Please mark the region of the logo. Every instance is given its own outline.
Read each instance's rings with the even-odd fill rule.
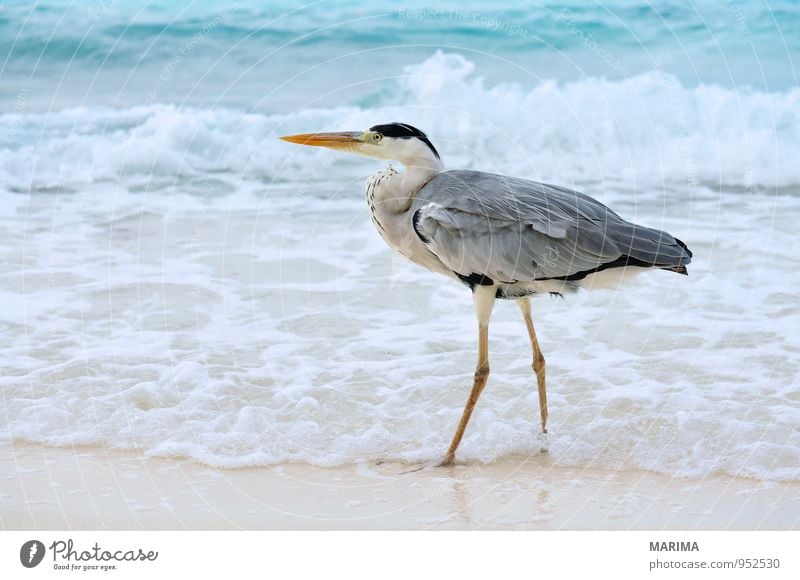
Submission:
[[[40,564],[45,555],[45,547],[43,543],[37,540],[29,540],[23,544],[20,550],[20,560],[23,566],[27,568],[33,568]]]

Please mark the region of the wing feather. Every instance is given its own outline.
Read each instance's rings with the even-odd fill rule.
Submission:
[[[448,267],[462,275],[478,274],[506,283],[578,276],[582,273],[614,266],[637,265],[667,268],[675,268],[690,263],[691,254],[683,243],[665,232],[630,223],[598,201],[579,192],[556,186],[481,172],[457,170],[440,173],[417,194],[412,210],[416,230],[429,249]]]

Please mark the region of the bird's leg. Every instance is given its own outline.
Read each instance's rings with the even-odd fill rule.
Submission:
[[[546,389],[545,368],[545,360],[538,343],[531,315],[531,311],[529,298],[525,297],[518,300],[518,304],[523,314],[529,337],[533,354],[533,361],[532,366],[537,379],[541,420],[541,431],[540,435],[541,451],[548,452],[547,429],[547,421],[548,415]]]
[[[488,329],[489,321],[496,297],[496,290],[494,286],[477,285],[474,289],[473,294],[478,322],[479,333],[478,338],[478,358],[476,370],[474,376],[474,384],[466,404],[460,421],[449,448],[439,466],[448,466],[454,464],[455,454],[479,397],[486,384],[489,374],[488,339]]]

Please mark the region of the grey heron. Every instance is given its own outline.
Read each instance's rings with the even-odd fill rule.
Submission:
[[[478,324],[478,359],[471,391],[450,445],[439,465],[452,465],[467,424],[489,376],[488,327],[496,299],[515,299],[521,309],[533,353],[533,370],[536,377],[540,411],[542,451],[547,451],[547,405],[545,363],[533,325],[529,297],[540,293],[563,294],[585,288],[614,285],[630,275],[655,268],[684,274],[693,254],[682,241],[663,231],[632,224],[592,197],[564,187],[471,170],[445,170],[438,151],[422,131],[403,122],[376,125],[365,131],[303,134],[280,137],[291,143],[322,147],[403,163],[405,170],[400,172],[390,167],[367,178],[366,198],[373,223],[387,244],[413,262],[465,284],[472,291]]]

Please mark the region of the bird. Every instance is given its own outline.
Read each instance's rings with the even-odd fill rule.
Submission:
[[[686,275],[693,254],[684,242],[663,231],[631,223],[593,197],[565,187],[474,170],[445,169],[439,153],[425,133],[410,124],[397,122],[375,125],[364,131],[306,133],[279,137],[293,144],[322,147],[403,164],[403,172],[391,166],[367,178],[366,199],[372,221],[385,243],[414,263],[464,284],[472,293],[478,326],[478,355],[473,384],[450,445],[436,466],[453,466],[457,451],[475,407],[489,377],[489,323],[496,300],[516,300],[524,320],[532,353],[532,367],[538,390],[541,452],[548,453],[548,416],[545,362],[532,320],[530,297],[551,294],[563,296],[585,288],[614,287],[634,274],[659,269]]]

